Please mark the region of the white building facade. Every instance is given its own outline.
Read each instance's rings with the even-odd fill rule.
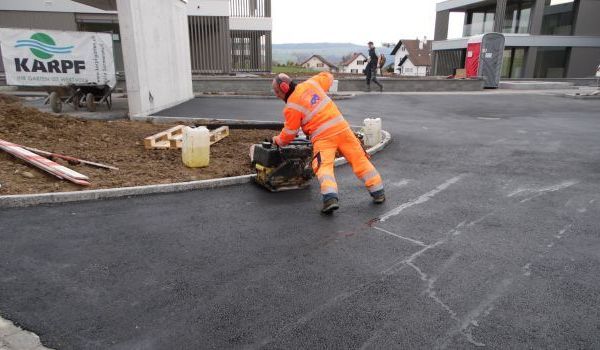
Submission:
[[[337,67],[322,57],[318,55],[313,55],[308,59],[300,64],[304,68],[318,71],[337,72]]]
[[[402,76],[409,76],[413,77],[420,76],[426,76],[430,73],[431,61],[431,42],[426,39],[422,40],[416,39],[418,40],[400,40],[392,52],[394,56],[394,74]]]
[[[409,58],[404,61],[400,67],[400,63],[402,59],[395,55],[395,68],[394,73],[401,76],[426,76],[428,71],[428,67],[424,66],[415,66]]]
[[[192,71],[196,73],[229,73],[239,71],[247,71],[266,72],[271,71],[272,59],[271,34],[272,30],[271,7],[271,0],[176,0],[186,12],[189,35],[190,61]],[[79,1],[63,0],[1,0],[0,5],[0,27],[48,29],[76,31],[113,32],[113,43],[115,54],[115,64],[117,71],[124,71],[122,55],[119,21],[116,10],[105,10],[86,4],[104,3],[117,3],[113,0],[83,0]]]
[[[354,53],[350,59],[340,65],[339,70],[340,73],[355,74],[363,74],[363,70],[367,68],[368,58],[364,54],[360,53]]]

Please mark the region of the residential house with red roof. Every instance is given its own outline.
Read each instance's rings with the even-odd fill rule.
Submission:
[[[391,54],[395,56],[394,65],[394,73],[403,76],[427,76],[431,70],[432,54],[432,42],[425,39],[423,40],[409,40],[403,39],[398,42]]]
[[[339,73],[359,74],[363,74],[363,71],[366,67],[368,60],[367,56],[361,53],[354,53],[349,59],[341,63],[339,67]]]
[[[317,71],[337,72],[338,69],[336,65],[333,64],[321,56],[319,55],[314,55],[309,58],[300,64],[303,68],[310,69]]]

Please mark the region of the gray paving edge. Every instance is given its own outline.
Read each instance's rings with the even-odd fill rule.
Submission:
[[[209,124],[213,122],[218,123],[223,123],[235,125],[245,125],[268,126],[273,126],[282,127],[284,123],[283,122],[273,121],[248,120],[230,119],[219,118],[203,117],[175,117],[152,115],[154,116],[142,117],[131,117],[130,119],[135,121],[150,122],[156,124],[182,123],[191,122],[205,123]]]
[[[36,194],[0,196],[0,208],[12,208],[33,206],[37,205],[101,200],[155,194],[180,192],[196,190],[203,190],[245,184],[253,181],[255,174],[240,176],[189,182],[120,188],[108,189],[91,190],[72,192],[63,192]],[[388,144],[392,142],[392,138],[389,132],[382,130],[382,140],[379,144],[368,149],[367,154],[372,155],[384,149]],[[337,158],[335,162],[335,166],[339,166],[347,163],[346,158]]]
[[[28,349],[37,350],[52,350],[43,346],[38,336],[17,326],[12,322],[0,317],[0,349],[13,350],[24,350]]]
[[[194,96],[196,98],[204,98],[237,99],[265,99],[269,100],[273,99],[273,100],[278,98],[273,95],[254,95],[250,94],[246,95],[242,94],[229,94],[225,93],[221,94],[199,93],[195,93]],[[345,100],[352,99],[356,97],[356,93],[348,93],[346,94],[330,94],[331,100]]]
[[[595,100],[600,99],[600,94],[592,95],[594,94],[564,94],[563,97],[574,99],[583,100]]]

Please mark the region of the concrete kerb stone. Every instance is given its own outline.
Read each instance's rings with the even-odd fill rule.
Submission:
[[[143,186],[93,190],[89,190],[73,192],[63,192],[36,194],[0,196],[0,208],[20,207],[24,207],[43,204],[50,204],[72,202],[89,201],[114,198],[128,197],[144,195],[188,191],[194,190],[207,189],[244,184],[250,182],[255,176],[251,174],[242,176],[189,182]]]
[[[582,93],[568,93],[566,94],[562,94],[562,96],[568,98],[572,99],[585,100],[596,100],[600,99],[600,93],[596,94],[590,93],[586,94]]]
[[[183,123],[188,123],[205,124],[209,125],[214,124],[223,124],[235,126],[251,126],[253,125],[261,127],[277,127],[275,128],[283,127],[283,122],[264,121],[254,120],[223,119],[218,118],[192,117],[194,118],[185,117],[152,116],[147,117],[132,117],[131,119],[136,121],[149,122],[156,124]]]
[[[0,317],[0,349],[17,350],[50,350],[42,345],[38,336],[31,332],[22,329],[7,320]]]
[[[273,100],[278,98],[271,95],[249,94],[246,95],[242,94],[229,94],[225,93],[219,94],[212,94],[196,93],[194,98],[218,98],[225,99],[223,98],[230,99],[262,99]],[[356,93],[349,93],[347,94],[330,94],[331,100],[347,100],[352,99],[356,97]]]
[[[36,194],[0,196],[0,208],[12,208],[33,206],[37,205],[89,201],[157,194],[211,189],[245,184],[253,181],[256,175],[250,174],[241,176],[197,181],[178,183],[107,189],[91,190],[72,192],[63,192]],[[379,144],[365,150],[370,156],[384,149],[392,140],[391,134],[382,129],[382,140]],[[347,163],[346,158],[337,158],[335,161],[335,166],[340,166]]]

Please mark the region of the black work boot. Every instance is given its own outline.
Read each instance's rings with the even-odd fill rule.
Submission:
[[[336,198],[332,198],[325,200],[323,203],[323,209],[320,211],[324,214],[330,214],[334,211],[339,209],[338,199]]]
[[[375,204],[380,204],[384,203],[386,199],[384,190],[381,190],[371,194],[371,195]]]

